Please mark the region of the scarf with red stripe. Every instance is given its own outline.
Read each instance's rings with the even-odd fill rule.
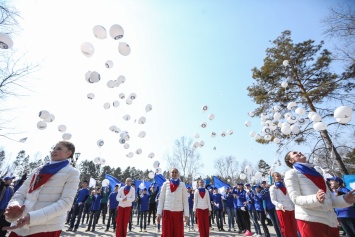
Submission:
[[[287,192],[287,191],[286,187],[285,187],[283,182],[275,182],[275,186],[279,189],[284,193],[285,196]]]
[[[124,195],[127,195],[129,193],[131,186],[126,185],[126,187],[125,185],[123,192],[124,190]]]
[[[205,194],[205,190],[206,192],[205,188],[198,188],[200,196],[202,197],[200,198],[204,198]]]
[[[174,179],[170,179],[170,186],[171,192],[177,191],[176,190],[178,187],[180,183],[180,180],[179,179],[175,180]]]
[[[32,177],[32,179],[30,185],[29,193],[31,193],[40,187],[44,184],[55,174],[60,170],[69,164],[69,161],[67,160],[64,161],[50,164],[49,163],[45,165],[36,172]]]
[[[323,177],[315,168],[311,167],[308,166],[301,163],[295,163],[293,166],[293,167],[304,175],[314,183],[317,187],[325,192],[327,191],[326,185]]]

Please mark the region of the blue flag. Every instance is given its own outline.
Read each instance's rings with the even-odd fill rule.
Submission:
[[[120,181],[116,178],[110,175],[106,174],[105,175],[105,179],[109,180],[110,184],[109,183],[111,191],[115,190],[114,189],[116,184],[120,184],[118,185],[122,186],[126,185]]]
[[[150,188],[152,182],[146,181],[143,182],[142,180],[135,180],[134,183],[136,189],[140,188],[138,189],[143,190],[145,188],[149,189],[149,186]]]
[[[214,176],[213,177],[214,188],[215,187],[218,189],[224,187],[226,187],[231,186],[229,184],[225,182]]]
[[[345,184],[347,189],[351,190],[355,189],[355,176],[354,174],[352,175],[344,175],[343,178]]]
[[[155,183],[161,188],[164,182],[166,182],[166,180],[162,174],[157,174],[159,175],[155,175],[154,180]]]

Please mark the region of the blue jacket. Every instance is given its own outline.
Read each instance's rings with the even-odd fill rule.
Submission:
[[[11,187],[7,185],[4,185],[4,183],[2,183],[3,185],[2,184],[2,189],[0,189],[0,193],[1,192],[5,189],[4,194],[1,200],[0,201],[0,210],[5,210],[8,204],[14,193],[14,190],[12,186]]]
[[[213,194],[212,197],[214,199],[212,199],[215,204],[219,204],[218,205],[218,207],[215,205],[214,206],[213,204],[214,210],[223,210],[222,195],[218,193],[217,194]]]
[[[91,210],[94,211],[99,211],[100,209],[100,203],[102,196],[103,195],[97,194],[96,194],[92,197],[93,201],[91,206]]]
[[[341,208],[336,208],[334,209],[339,219],[340,218],[355,218],[355,207],[353,206],[349,206],[351,207]],[[338,191],[338,195],[343,195],[349,192],[350,190],[344,187],[340,187]],[[355,220],[354,221],[355,223]]]
[[[142,194],[139,196],[140,202],[140,211],[149,211],[149,195],[147,194]]]
[[[84,203],[86,201],[90,194],[90,192],[88,188],[83,188],[79,190],[77,194],[77,198],[75,202],[75,204],[82,203]]]
[[[255,195],[253,191],[251,189],[248,194],[247,192],[246,198],[246,202],[249,204],[247,204],[247,208],[249,211],[254,210],[255,210],[254,201],[255,203],[254,197]]]
[[[243,190],[236,189],[233,189],[233,194],[235,194],[239,197],[234,198],[236,199],[236,206],[239,208],[244,206],[244,202],[246,202],[246,192],[243,188]]]
[[[234,198],[232,193],[226,193],[224,197],[226,201],[226,207],[233,208],[234,208]]]
[[[109,209],[116,209],[118,207],[119,201],[118,203],[117,198],[118,192],[112,192],[111,194],[110,192],[109,199]]]
[[[194,194],[192,193],[189,194],[188,192],[188,197],[189,209],[193,209],[193,206],[194,202],[193,204]]]
[[[257,211],[262,211],[262,212],[264,211],[263,202],[261,191],[260,193],[256,193],[254,197],[254,206]]]
[[[275,208],[275,205],[272,203],[270,195],[269,190],[270,189],[266,188],[261,191],[262,198],[265,202],[265,206],[267,211],[271,209]]]

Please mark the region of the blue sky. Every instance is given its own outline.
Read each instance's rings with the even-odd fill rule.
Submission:
[[[204,164],[201,175],[215,175],[214,160],[222,155],[234,155],[241,162],[245,159],[255,164],[262,158],[271,164],[276,156],[276,145],[259,145],[249,137],[250,128],[245,127],[244,122],[250,119],[247,114],[256,107],[247,95],[246,87],[252,84],[251,69],[262,65],[266,47],[271,47],[270,41],[274,40],[283,30],[291,30],[294,42],[313,39],[317,42],[324,39],[320,20],[328,14],[328,8],[336,4],[336,0],[264,1],[187,1],[145,0],[121,1],[89,1],[79,0],[73,1],[17,0],[8,2],[15,5],[21,11],[23,32],[14,39],[14,48],[27,53],[27,61],[39,63],[41,68],[33,77],[30,87],[34,92],[24,99],[12,99],[8,101],[8,106],[17,108],[12,115],[16,117],[12,124],[22,133],[15,138],[29,137],[25,145],[2,139],[0,141],[10,158],[16,156],[19,149],[25,149],[30,155],[39,151],[45,155],[51,146],[62,137],[56,128],[61,124],[66,125],[73,136],[71,140],[82,154],[80,158],[92,160],[97,156],[104,157],[109,165],[125,167],[129,165],[142,169],[153,168],[153,162],[158,159],[164,168],[164,154],[170,150],[175,139],[200,133],[200,140],[204,140],[206,145],[199,150]],[[117,42],[110,38],[99,40],[92,35],[93,25],[102,25],[108,30],[112,24],[120,24],[126,32],[122,40],[130,45],[132,52],[126,58],[117,53]],[[117,109],[104,110],[103,103],[117,100],[120,92],[137,94],[137,99],[130,107],[123,104]],[[118,135],[109,131],[108,127],[114,124],[132,134],[131,149],[125,150],[118,142]],[[57,117],[45,130],[37,130],[38,112],[44,108]],[[98,70],[104,78],[98,83],[89,85],[83,78],[87,70]],[[80,44],[89,40],[95,47],[95,55],[88,59],[80,53]],[[111,90],[106,87],[106,80],[116,79],[118,75],[125,75],[126,84]],[[134,121],[124,122],[121,117],[128,113],[134,118],[146,115],[147,123],[139,127]],[[233,128],[233,136],[211,138],[209,134],[213,131],[219,133]],[[128,159],[125,154],[138,148],[142,148],[144,154]],[[116,60],[113,69],[107,70],[102,65],[108,59]],[[145,139],[136,139],[136,133],[142,130],[148,132]],[[259,119],[251,119],[255,131],[261,130]],[[85,97],[90,91],[96,94],[95,100],[90,101]],[[153,110],[145,114],[144,107],[148,103],[153,105]],[[105,145],[100,148],[96,144],[97,139],[104,139]],[[209,113],[214,113],[216,117],[212,122],[207,119]],[[202,113],[202,105],[209,105],[209,112]],[[201,122],[208,122],[207,128],[203,129],[199,126]],[[146,156],[152,151],[156,155],[152,160]],[[332,44],[326,41],[326,47],[331,49]]]

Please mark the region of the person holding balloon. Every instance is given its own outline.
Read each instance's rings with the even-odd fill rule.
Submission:
[[[187,195],[187,191],[185,183],[181,182],[179,178],[179,172],[176,168],[172,168],[170,172],[170,180],[163,183],[160,193],[158,209],[157,210],[157,222],[159,223],[162,217],[162,237],[179,237],[184,236],[184,225],[183,218],[187,224],[188,222],[189,212],[189,208]]]
[[[351,206],[355,201],[355,190],[353,190],[344,195],[338,196],[332,195],[332,191],[328,190],[323,176],[314,168],[312,164],[307,163],[307,159],[301,152],[291,151],[285,155],[285,164],[291,168],[285,175],[285,184],[290,197],[295,206],[295,216],[301,237],[308,237],[312,236],[323,237],[339,237],[338,222],[336,214],[333,208],[343,208]]]
[[[11,226],[4,229],[11,230],[10,237],[24,236],[59,237],[61,232],[65,225],[67,212],[71,207],[75,197],[79,183],[79,171],[70,165],[68,159],[73,157],[75,150],[75,145],[68,141],[60,141],[54,147],[51,152],[51,160],[46,164],[37,168],[17,191],[9,202],[4,214],[7,221],[11,222]]]
[[[135,188],[131,186],[132,180],[131,178],[127,178],[125,182],[126,185],[120,188],[117,195],[117,201],[119,202],[118,206],[116,224],[116,237],[126,237],[127,235],[127,227],[130,220],[132,205],[132,204],[135,200]]]

